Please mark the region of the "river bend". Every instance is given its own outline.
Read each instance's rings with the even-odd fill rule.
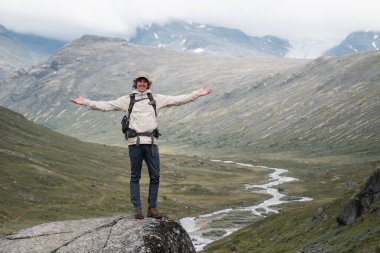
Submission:
[[[286,169],[276,168],[272,168],[264,166],[256,166],[251,164],[241,163],[237,163],[232,161],[210,160],[214,162],[235,164],[240,166],[253,167],[261,167],[269,170],[273,170],[273,172],[269,174],[270,179],[267,183],[258,185],[245,185],[245,189],[257,192],[259,190],[270,195],[270,198],[256,205],[246,207],[230,208],[217,211],[212,213],[200,215],[193,217],[187,217],[180,220],[181,224],[188,233],[197,251],[201,250],[208,244],[214,241],[222,238],[236,231],[260,218],[267,216],[270,213],[278,213],[278,209],[275,207],[281,204],[296,201],[310,201],[313,199],[306,197],[292,197],[292,200],[284,200],[285,195],[279,192],[278,189],[272,187],[285,183],[297,180],[296,178],[284,176],[282,175],[288,171]]]

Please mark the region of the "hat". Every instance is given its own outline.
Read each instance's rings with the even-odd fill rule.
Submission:
[[[151,86],[152,82],[152,81],[149,76],[147,72],[143,71],[139,71],[133,81],[135,84],[139,78],[145,78]]]

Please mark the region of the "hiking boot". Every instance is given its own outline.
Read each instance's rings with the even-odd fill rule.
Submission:
[[[134,211],[134,218],[137,219],[144,219],[144,215],[142,213],[141,208],[135,208]]]
[[[158,219],[161,219],[162,217],[162,216],[156,208],[148,208],[147,217]]]

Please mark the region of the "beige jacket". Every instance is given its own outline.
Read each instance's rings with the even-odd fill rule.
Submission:
[[[153,106],[149,104],[149,100],[146,94],[151,90],[142,93],[135,90],[135,99],[147,98],[134,104],[130,118],[129,127],[139,133],[150,132],[157,128],[157,121]],[[127,116],[130,100],[130,96],[126,95],[111,101],[94,101],[87,99],[84,100],[84,104],[90,110],[113,111],[123,111]],[[191,94],[175,96],[169,96],[157,94],[152,94],[156,102],[156,110],[158,115],[160,109],[166,107],[183,105],[184,104],[195,101],[200,96],[197,90],[191,93]],[[140,144],[151,144],[151,138],[147,136],[140,136]],[[128,145],[136,144],[137,137],[128,139]],[[157,139],[154,139],[154,143],[157,143]]]

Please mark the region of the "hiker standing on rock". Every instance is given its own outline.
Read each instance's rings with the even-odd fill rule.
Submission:
[[[133,82],[133,86],[134,90],[131,95],[123,96],[111,101],[94,101],[86,99],[79,95],[75,98],[69,99],[74,103],[87,106],[88,109],[106,111],[124,111],[127,116],[123,118],[124,123],[128,122],[124,129],[128,143],[131,166],[130,188],[131,200],[134,206],[135,219],[145,219],[141,209],[140,190],[139,182],[141,177],[142,161],[144,160],[147,165],[150,179],[149,188],[147,217],[161,219],[162,217],[157,208],[157,202],[160,173],[160,166],[159,151],[157,145],[157,139],[159,135],[157,127],[157,115],[160,109],[165,107],[182,105],[194,101],[201,96],[207,95],[213,91],[209,88],[204,87],[187,95],[171,96],[156,94],[151,94],[150,88],[153,83],[146,72],[139,72]]]

